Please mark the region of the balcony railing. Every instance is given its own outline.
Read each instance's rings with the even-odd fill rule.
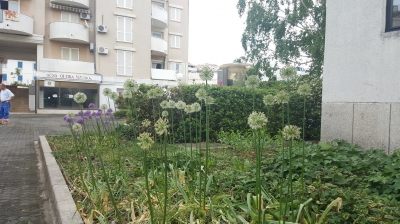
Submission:
[[[51,23],[50,24],[50,40],[69,42],[80,43],[89,43],[89,29],[84,26],[84,25],[76,23],[66,22],[53,22]]]
[[[52,3],[63,5],[74,7],[88,9],[89,7],[89,0],[50,0],[51,4]]]
[[[174,70],[155,69],[151,69],[151,78],[155,80],[171,80],[176,81],[176,71]]]
[[[155,37],[151,37],[151,47],[152,53],[153,55],[157,55],[164,56],[168,54],[168,45],[167,41],[164,40],[160,38]]]
[[[0,10],[1,16],[2,16],[4,21],[0,22],[0,33],[6,33],[31,36],[33,35],[33,18],[30,17],[22,14],[15,15],[12,20],[6,19],[7,18],[6,13],[6,11],[11,12],[7,10]]]
[[[54,59],[52,59],[44,58],[40,60],[40,65],[39,70],[42,71],[46,71],[63,73],[67,73],[88,74],[94,74],[94,63],[89,62],[73,61]]]
[[[152,4],[152,26],[163,29],[167,27],[168,21],[168,12],[163,8],[162,7],[155,4]]]

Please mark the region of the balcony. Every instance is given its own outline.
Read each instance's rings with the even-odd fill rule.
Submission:
[[[168,45],[167,41],[164,40],[160,38],[155,37],[151,37],[151,47],[152,55],[162,56],[166,56],[168,53]]]
[[[51,23],[50,24],[50,40],[59,41],[78,43],[89,43],[89,29],[84,26],[84,25],[76,23],[66,22],[53,22]]]
[[[155,4],[152,4],[152,26],[156,27],[157,28],[165,29],[168,25],[168,12],[163,8]]]
[[[53,3],[67,6],[81,8],[88,9],[89,7],[89,0],[50,0],[51,3]]]
[[[169,80],[176,81],[176,71],[172,70],[155,69],[151,69],[151,78],[154,80]]]
[[[15,19],[19,21],[10,20],[6,20],[6,11],[0,10],[0,13],[2,13],[3,21],[0,25],[0,33],[5,33],[22,35],[31,36],[33,35],[33,18],[30,17],[22,14],[19,14],[17,19]]]
[[[53,59],[44,58],[40,60],[39,69],[41,71],[47,71],[65,73],[90,74],[94,74],[94,63],[77,61],[69,61],[65,60]]]

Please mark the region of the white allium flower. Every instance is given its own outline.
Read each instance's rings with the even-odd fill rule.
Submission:
[[[162,97],[164,95],[164,91],[161,87],[157,86],[158,87],[154,88],[155,92],[157,97]]]
[[[141,133],[137,139],[138,139],[138,143],[137,143],[141,148],[141,149],[145,150],[149,150],[154,143],[153,139],[151,138],[151,134],[146,132],[142,133]]]
[[[214,76],[214,74],[211,68],[207,67],[205,67],[200,71],[199,75],[201,79],[205,81],[206,80],[211,80]]]
[[[205,100],[208,95],[206,90],[204,88],[200,88],[195,94],[196,97],[200,100]]]
[[[81,124],[76,124],[78,123],[74,124],[72,127],[72,130],[77,133],[82,131],[82,127]]]
[[[154,126],[155,128],[155,130],[158,135],[167,134],[168,134],[168,130],[169,124],[168,126],[168,121],[169,120],[160,118],[156,123]]]
[[[137,91],[139,87],[137,83],[134,79],[127,79],[124,83],[124,88],[127,90],[131,91],[133,93]]]
[[[114,92],[112,92],[110,96],[110,99],[113,99],[111,100],[116,101],[117,100],[119,96],[118,93]]]
[[[288,125],[286,126],[285,126],[282,132],[283,137],[287,140],[292,140],[300,138],[300,128],[294,125]]]
[[[249,76],[245,82],[245,86],[248,88],[255,88],[259,87],[260,83],[260,81],[259,77],[255,75],[250,75],[252,76]]]
[[[103,103],[100,107],[100,109],[103,109],[101,110],[106,111],[108,109],[108,105],[104,104]]]
[[[265,126],[268,121],[268,120],[264,113],[262,112],[256,112],[254,111],[249,115],[248,120],[248,125],[253,129],[260,129],[264,126]]]
[[[168,101],[164,100],[160,103],[160,107],[163,109],[167,109],[169,106],[169,105]]]
[[[205,100],[205,103],[208,105],[214,104],[215,101],[213,97],[209,96],[207,96]]]
[[[181,110],[185,109],[186,105],[186,103],[182,101],[178,101],[176,104],[176,108],[180,110]]]
[[[103,95],[109,97],[111,96],[112,92],[113,91],[109,88],[105,88],[104,90],[103,88]]]
[[[66,116],[70,118],[71,118],[75,117],[75,113],[71,112],[68,112]]]
[[[196,102],[197,103],[193,103],[192,106],[191,104],[193,112],[199,112],[201,109],[201,105],[200,104]]]
[[[153,99],[157,98],[157,93],[155,89],[150,89],[146,94],[149,99]]]
[[[175,108],[176,108],[176,102],[172,100],[169,100],[168,103],[168,108],[172,109]]]
[[[279,104],[284,104],[288,103],[290,99],[290,95],[285,91],[281,91],[277,93],[275,97],[275,101]]]
[[[168,111],[162,111],[162,117],[168,117],[169,114]]]
[[[134,97],[133,96],[133,95],[131,91],[127,90],[126,89],[123,93],[123,98],[129,99]]]
[[[87,96],[83,93],[79,92],[75,94],[74,97],[74,101],[79,104],[83,104],[87,99]]]
[[[297,73],[296,69],[292,66],[287,66],[285,67],[280,70],[280,74],[281,78],[287,81],[294,79],[296,77]]]
[[[304,96],[312,95],[311,94],[311,87],[307,84],[303,84],[301,85],[300,85],[297,91],[298,94]]]
[[[269,94],[270,95],[267,95],[263,97],[263,101],[266,106],[273,105],[275,104],[275,100],[274,96]]]
[[[146,119],[144,120],[143,120],[141,124],[142,124],[143,127],[149,127],[151,125],[151,121],[147,119]]]
[[[183,110],[188,114],[195,112],[194,107],[193,109],[193,105],[186,105],[185,109]]]

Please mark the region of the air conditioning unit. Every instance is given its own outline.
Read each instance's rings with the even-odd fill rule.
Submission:
[[[94,47],[95,47],[94,43],[90,43],[90,47],[89,48],[90,52],[93,52],[94,51]]]
[[[86,13],[80,13],[80,18],[84,20],[90,20],[90,14]]]
[[[99,33],[107,33],[108,31],[108,27],[104,25],[99,25],[97,30],[98,30]]]
[[[98,49],[98,53],[101,54],[108,54],[108,48],[104,47],[99,47]]]

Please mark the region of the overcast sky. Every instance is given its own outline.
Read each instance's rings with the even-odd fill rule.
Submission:
[[[189,62],[193,64],[213,63],[219,65],[233,62],[234,59],[244,55],[244,51],[241,45],[241,36],[245,27],[244,23],[245,19],[239,17],[236,7],[237,0],[189,0],[189,16],[190,20],[189,27]]]

